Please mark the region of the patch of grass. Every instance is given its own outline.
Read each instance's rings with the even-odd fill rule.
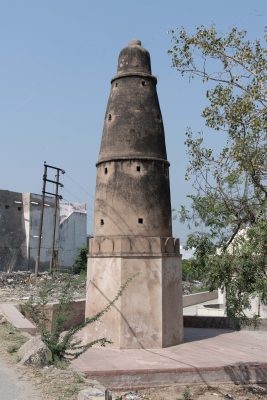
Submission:
[[[10,324],[8,323],[4,323],[6,324],[0,325],[0,351],[3,355],[8,353],[12,355],[15,362],[17,361],[15,356],[17,351],[17,350],[29,339],[24,336],[15,328]]]
[[[20,346],[16,345],[18,344],[14,344],[12,345],[11,345],[7,347],[7,352],[11,354],[12,354],[18,351],[18,350]]]
[[[56,368],[64,370],[65,369],[68,367],[68,363],[66,361],[62,360],[56,360],[54,363],[54,364]]]
[[[182,400],[190,400],[191,398],[190,390],[188,386],[186,386],[184,390]]]
[[[74,372],[73,379],[75,383],[80,384],[85,382],[84,378],[78,373],[76,372]]]
[[[206,287],[204,286],[202,287],[192,287],[192,293],[199,293],[208,291],[210,290]]]

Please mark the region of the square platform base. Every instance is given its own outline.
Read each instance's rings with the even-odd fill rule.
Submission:
[[[168,256],[164,254],[160,256],[144,256],[128,255],[108,257],[90,256],[88,260],[87,292],[86,305],[86,317],[91,317],[101,310],[114,298],[120,287],[131,276],[135,276],[113,307],[102,317],[101,321],[88,325],[86,329],[86,340],[94,340],[102,337],[112,340],[114,347],[123,349],[144,348],[161,348],[180,344],[183,340],[183,325],[181,271],[181,259],[179,255],[172,255]]]

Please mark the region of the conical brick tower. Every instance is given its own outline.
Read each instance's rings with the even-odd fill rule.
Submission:
[[[94,229],[94,238],[90,240],[88,263],[88,273],[86,311],[86,317],[91,316],[102,309],[115,295],[120,287],[130,276],[137,274],[114,306],[103,318],[101,322],[87,328],[87,335],[90,340],[101,337],[111,338],[114,346],[120,348],[146,348],[165,347],[181,343],[183,337],[181,275],[181,258],[179,250],[179,240],[172,237],[171,211],[169,181],[169,164],[167,160],[163,123],[156,88],[157,80],[151,73],[150,55],[141,45],[140,40],[134,40],[120,52],[117,75],[111,80],[111,90],[106,113],[97,170]]]

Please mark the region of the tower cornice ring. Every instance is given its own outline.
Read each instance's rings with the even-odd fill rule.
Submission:
[[[154,76],[150,74],[140,72],[136,72],[130,73],[132,72],[129,72],[125,73],[121,73],[114,76],[111,81],[111,84],[116,80],[127,77],[135,77],[146,78],[151,80],[157,83],[157,78]]]
[[[163,163],[169,166],[171,166],[170,165],[169,161],[161,158],[151,157],[145,157],[139,156],[141,157],[134,155],[136,156],[118,157],[113,157],[111,158],[109,157],[101,159],[96,163],[96,167],[97,166],[103,163],[115,161],[154,161]]]

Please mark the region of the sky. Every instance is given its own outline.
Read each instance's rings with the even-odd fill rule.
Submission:
[[[185,2],[177,0],[96,0],[0,0],[0,135],[1,139],[0,154],[0,189],[21,192],[41,193],[44,161],[66,170],[61,180],[64,185],[61,194],[65,200],[88,203],[88,234],[93,230],[92,222],[96,168],[105,112],[110,89],[110,80],[116,73],[118,54],[133,38],[140,39],[144,47],[150,52],[153,73],[158,79],[157,87],[164,123],[168,158],[171,164],[170,173],[172,205],[174,209],[187,202],[186,196],[191,190],[191,184],[185,181],[184,176],[188,160],[184,144],[186,127],[190,126],[195,132],[205,127],[200,113],[205,104],[205,87],[196,81],[190,83],[187,78],[182,78],[171,66],[171,60],[167,52],[171,47],[171,38],[168,31],[182,26],[191,33],[197,26],[215,24],[220,33],[228,32],[233,26],[247,30],[250,39],[262,37],[267,18],[267,0],[220,0],[189,0]],[[185,243],[189,230],[176,219],[173,223],[173,234]],[[216,146],[217,137],[215,133],[210,142]]]

